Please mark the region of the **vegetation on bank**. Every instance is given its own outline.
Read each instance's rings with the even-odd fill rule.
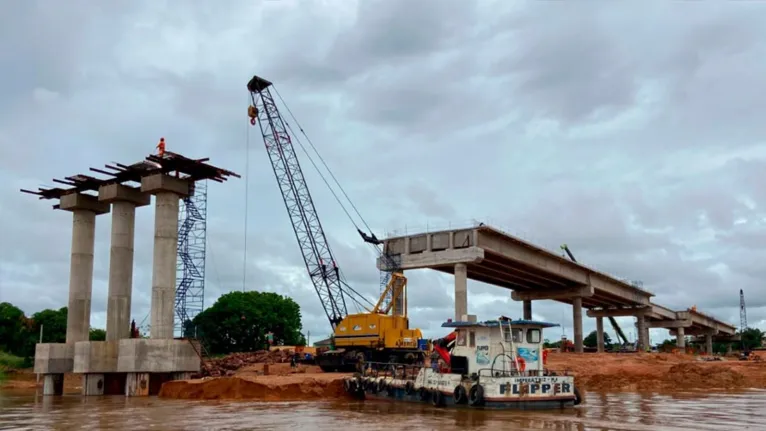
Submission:
[[[253,291],[245,292],[236,291],[223,295],[210,307],[206,309],[194,318],[193,322],[186,322],[184,335],[201,339],[211,355],[254,351],[269,348],[268,334],[271,334],[271,345],[301,345],[306,343],[301,331],[302,327],[300,307],[291,298],[274,293]]]
[[[57,310],[47,309],[37,312],[28,317],[21,309],[7,302],[2,302],[0,306],[0,369],[5,361],[18,365],[13,368],[27,368],[32,366],[35,348],[35,344],[39,342],[41,326],[43,331],[42,343],[62,343],[66,340],[67,306]],[[105,340],[106,332],[102,329],[90,329],[90,339],[94,341]],[[22,364],[18,366],[19,359],[12,358],[21,358]]]
[[[210,355],[224,355],[229,353],[254,351],[268,348],[270,343],[274,345],[301,345],[306,343],[302,333],[300,306],[290,298],[275,293],[251,291],[246,292],[233,292],[223,295],[211,306],[184,325],[184,336],[199,339],[204,343]],[[10,303],[4,301],[0,306],[0,352],[15,369],[32,367],[36,344],[40,339],[40,329],[43,328],[42,343],[62,343],[66,341],[67,306],[56,310],[48,309],[26,316],[22,310]],[[106,333],[104,329],[90,328],[90,341],[102,341],[106,339]],[[0,361],[0,371],[4,367]]]

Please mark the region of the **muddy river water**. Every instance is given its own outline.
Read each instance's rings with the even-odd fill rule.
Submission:
[[[180,401],[155,398],[93,397],[86,398],[78,396],[46,397],[25,391],[0,391],[0,430],[20,429],[90,430],[115,429],[148,430],[374,430],[483,430],[723,430],[766,430],[766,390],[719,394],[685,393],[681,394],[587,393],[585,404],[574,409],[536,412],[452,410],[434,408],[429,405],[376,402],[308,402],[270,403],[239,401]]]

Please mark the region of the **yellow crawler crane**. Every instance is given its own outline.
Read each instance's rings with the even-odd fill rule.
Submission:
[[[379,249],[382,242],[371,233],[367,234],[362,231],[321,172],[319,173],[365,242],[373,245],[387,264],[390,280],[381,279],[386,288],[375,306],[368,310],[359,300],[372,304],[345,282],[319,219],[293,144],[297,143],[306,150],[288,122],[281,115],[272,91],[281,99],[272,82],[255,75],[247,84],[252,103],[247,112],[251,125],[258,125],[309,276],[334,332],[331,350],[318,355],[316,361],[324,371],[352,370],[368,362],[412,362],[423,359],[421,330],[410,329],[407,314],[406,278],[391,257]],[[347,301],[355,301],[363,312],[352,314],[348,312]],[[293,116],[292,121],[316,153],[316,149]],[[352,207],[365,227],[369,227],[349,199]],[[320,160],[335,181],[335,177],[319,155]],[[344,197],[349,198],[342,187],[337,184]]]

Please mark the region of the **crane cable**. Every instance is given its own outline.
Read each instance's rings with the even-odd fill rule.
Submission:
[[[246,154],[245,161],[245,197],[244,226],[244,247],[243,254],[244,252],[243,260],[242,291],[245,292],[246,288],[247,266],[247,257],[248,251],[247,247],[248,241],[248,218],[249,196],[249,171],[250,149],[250,125],[247,125],[246,130],[246,146],[245,150]]]
[[[293,136],[308,159],[334,197],[336,201],[344,212],[355,228],[359,229],[357,224],[332,187],[292,128],[289,121],[285,121],[285,125]],[[366,308],[358,299],[359,297],[366,302],[372,307],[375,305],[367,298],[351,287],[346,281],[342,269],[338,266],[339,277],[339,281],[352,293],[358,296],[358,298],[350,294],[349,297],[357,307],[357,309]],[[318,156],[322,161],[328,171],[338,183],[331,171],[308,137],[287,105],[272,83],[272,87],[282,103],[306,139],[314,149]],[[254,106],[256,105],[255,100],[255,95],[251,91],[251,98]],[[347,194],[343,191],[344,194],[353,207],[353,205]],[[249,126],[248,128],[248,146],[249,144]],[[358,210],[354,207],[355,211],[359,214]],[[363,223],[368,226],[362,218]],[[331,248],[328,242],[327,247]]]
[[[288,106],[275,86],[272,84],[276,94],[286,109],[288,113],[319,159],[337,186],[359,218],[361,222],[368,231],[372,233],[372,230],[369,225],[361,214],[356,206],[346,192],[313,143]],[[309,155],[309,158],[317,171],[318,171],[328,187],[331,191],[342,208],[351,221],[355,228],[359,229],[359,227],[339,199],[336,194],[313,161]],[[308,153],[303,145],[299,142],[304,152]]]

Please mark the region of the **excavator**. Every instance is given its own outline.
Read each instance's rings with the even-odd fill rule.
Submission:
[[[609,316],[608,319],[617,336],[619,342],[621,346],[625,347],[631,345],[627,338],[614,318],[614,317]],[[568,256],[573,262],[577,263],[577,261],[567,244],[562,244],[560,247]]]
[[[329,244],[304,177],[293,143],[297,142],[304,151],[308,152],[291,125],[281,114],[273,94],[279,98],[298,129],[312,148],[316,149],[271,82],[256,75],[246,84],[253,103],[247,108],[251,126],[258,125],[297,241],[309,276],[333,330],[331,348],[316,357],[316,361],[323,371],[358,371],[367,364],[371,366],[383,363],[412,363],[424,360],[424,350],[421,330],[409,327],[407,312],[407,279],[398,267],[395,257],[379,247],[382,243],[373,233],[367,234],[361,230],[320,171],[320,175],[364,241],[375,248],[388,269],[381,281],[383,289],[377,303],[373,304],[346,283]],[[360,312],[348,313],[347,300],[356,302]],[[328,166],[324,164],[333,180],[337,181]],[[341,186],[337,184],[346,199],[350,200]],[[368,225],[357,211],[357,215],[369,230]],[[309,154],[309,160],[319,170]],[[350,203],[355,212],[357,207]]]

